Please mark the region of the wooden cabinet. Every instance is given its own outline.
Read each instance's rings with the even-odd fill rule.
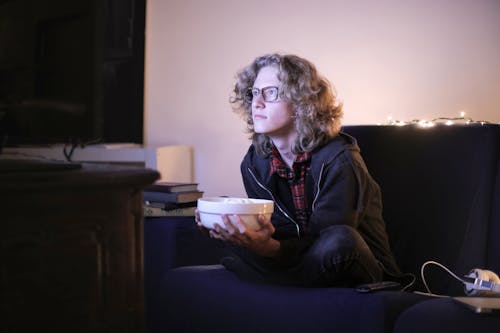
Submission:
[[[1,323],[1,332],[143,332],[144,297],[143,292],[143,242],[142,187],[158,178],[158,173],[152,170],[92,164],[72,165],[57,162],[0,160],[0,223]]]

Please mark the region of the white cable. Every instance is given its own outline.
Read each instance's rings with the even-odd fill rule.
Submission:
[[[467,282],[460,278],[445,266],[435,261],[426,261],[421,267],[421,277],[424,285],[429,294],[433,294],[427,284],[424,274],[424,269],[428,264],[432,264],[436,265],[440,267],[446,271],[456,279],[461,282],[465,284]],[[435,295],[438,296],[446,296],[444,295]]]

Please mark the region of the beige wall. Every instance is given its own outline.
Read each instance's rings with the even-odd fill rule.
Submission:
[[[336,86],[345,106],[344,124],[373,124],[386,122],[388,116],[402,120],[456,117],[462,111],[474,119],[500,122],[500,0],[308,0],[148,0],[146,38],[145,141],[150,144],[189,144],[194,146],[195,178],[207,195],[244,195],[239,172],[239,163],[249,144],[242,120],[232,112],[228,100],[235,72],[259,55],[275,51],[298,54],[314,62],[322,73]]]

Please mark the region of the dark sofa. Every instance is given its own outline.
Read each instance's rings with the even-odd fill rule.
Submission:
[[[500,315],[477,314],[447,297],[433,297],[413,291],[425,291],[419,274],[423,263],[430,260],[439,262],[461,277],[473,268],[484,268],[500,273],[500,243],[497,239],[500,234],[500,125],[463,124],[450,126],[438,125],[431,128],[421,128],[415,125],[399,126],[345,126],[342,130],[357,138],[362,154],[371,173],[381,186],[384,205],[384,215],[393,251],[402,270],[413,273],[417,279],[412,291],[382,291],[365,294],[348,288],[302,288],[255,284],[240,280],[217,263],[226,250],[222,243],[207,238],[196,229],[193,218],[150,218],[145,221],[145,245],[146,319],[149,332],[379,332],[463,332],[473,330],[500,329]],[[430,265],[425,270],[425,278],[432,292],[439,295],[464,296],[463,284],[439,267]]]

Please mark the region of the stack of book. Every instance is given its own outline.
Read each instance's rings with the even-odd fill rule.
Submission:
[[[144,202],[144,216],[148,217],[155,216],[193,216],[197,205],[197,200],[203,196],[203,192],[198,189],[198,183],[171,182],[159,181],[144,188],[143,194]]]

